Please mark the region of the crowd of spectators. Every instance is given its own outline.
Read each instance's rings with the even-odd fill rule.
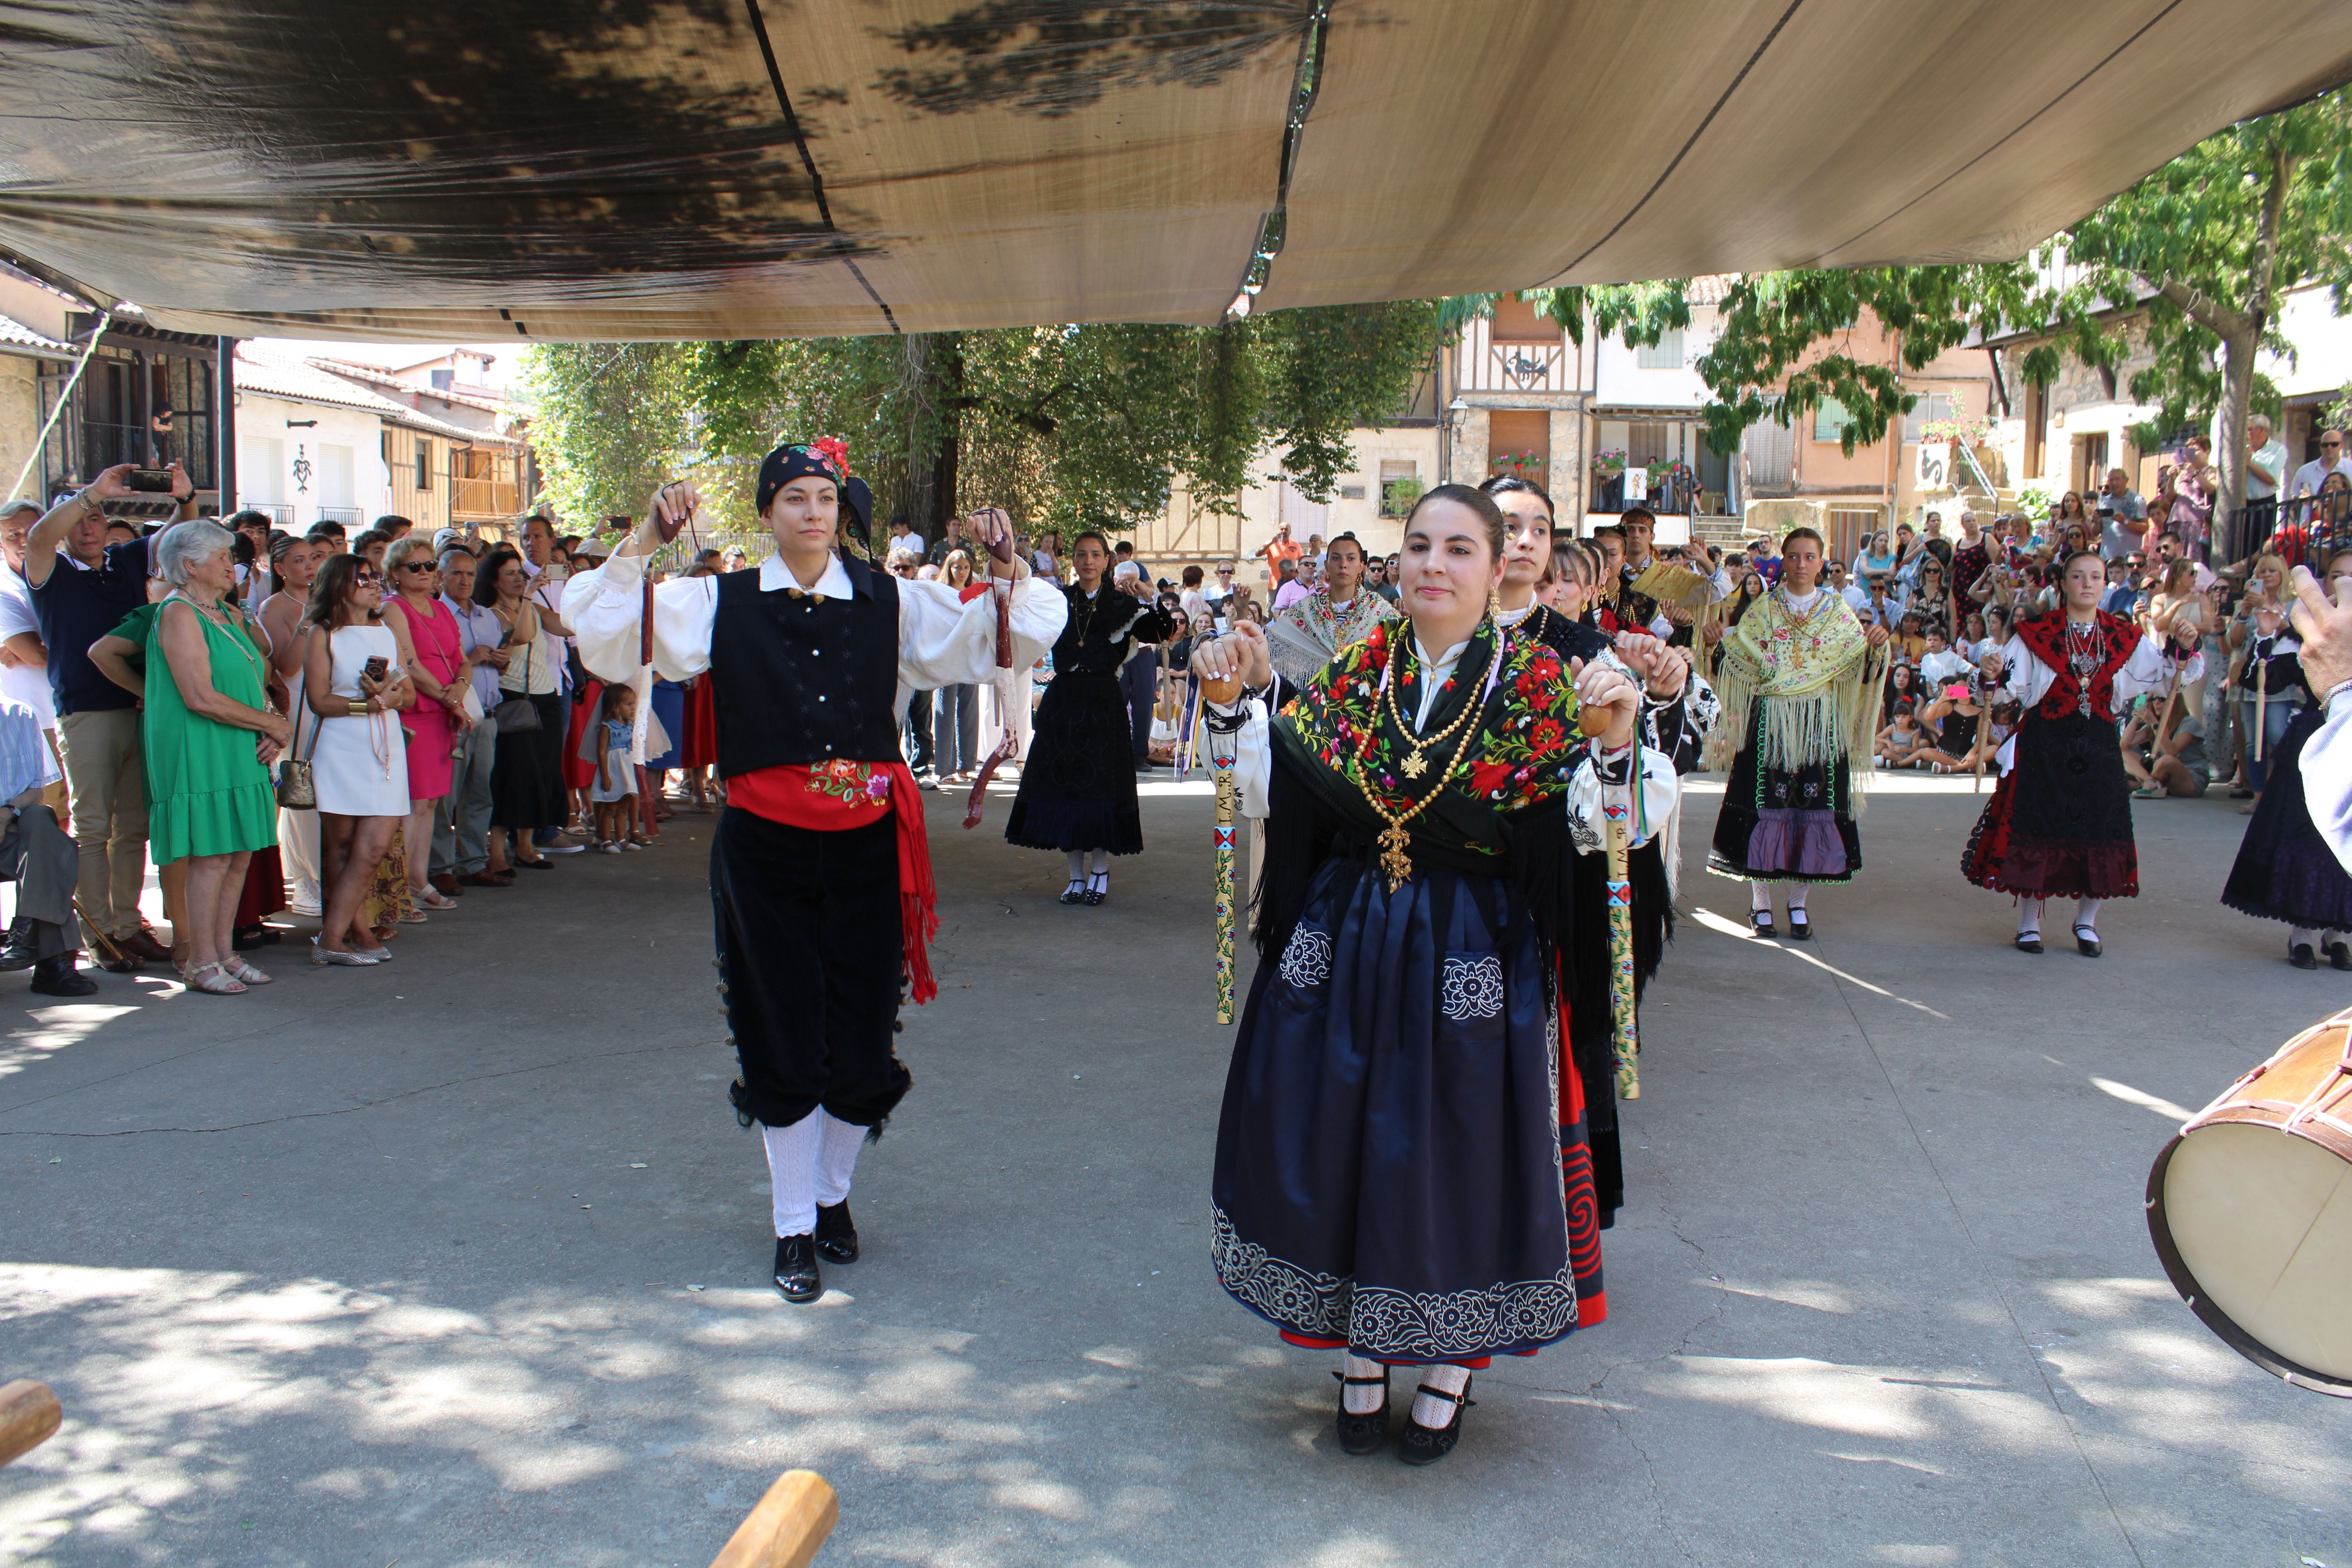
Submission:
[[[585,679],[559,615],[562,587],[574,563],[603,554],[593,540],[563,536],[546,514],[522,520],[515,544],[387,515],[356,534],[329,521],[296,535],[257,511],[197,520],[186,475],[168,469],[177,515],[158,524],[109,512],[153,510],[124,465],[45,506],[23,500],[0,510],[0,877],[18,885],[1,969],[33,968],[36,992],[84,996],[99,988],[78,959],[119,974],[165,965],[195,992],[234,995],[272,980],[252,955],[282,942],[281,910],[319,920],[308,960],[330,967],[383,963],[400,930],[592,847],[616,854],[655,842],[668,817],[720,801],[708,702],[678,696],[672,723],[649,729],[643,764],[633,763],[634,693]],[[743,567],[741,550],[707,552],[685,568],[698,574]],[[153,864],[163,922],[151,925],[142,903]]]

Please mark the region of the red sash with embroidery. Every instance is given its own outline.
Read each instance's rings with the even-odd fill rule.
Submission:
[[[840,831],[869,825],[895,808],[905,972],[913,1001],[922,1005],[936,996],[936,982],[928,961],[928,942],[937,935],[938,917],[922,801],[910,771],[902,760],[884,763],[837,761],[816,764],[787,764],[757,770],[727,779],[729,804],[778,823],[815,831]]]

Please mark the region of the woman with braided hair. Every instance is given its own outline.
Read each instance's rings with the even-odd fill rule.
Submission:
[[[2127,778],[2117,737],[2117,719],[2136,696],[2175,693],[2201,679],[2204,659],[2194,645],[2178,650],[2150,637],[2131,621],[2096,608],[2105,588],[2104,563],[2096,552],[2084,549],[2066,557],[2062,574],[2063,609],[2018,622],[2004,650],[2005,678],[1992,701],[2015,700],[2023,709],[2017,731],[1997,753],[2000,778],[1962,854],[1962,873],[1980,888],[2014,894],[2020,902],[2017,950],[2040,954],[2042,904],[2051,896],[2078,900],[2073,930],[2080,953],[2095,959],[2103,951],[2095,922],[2102,900],[2137,894],[2137,870]]]

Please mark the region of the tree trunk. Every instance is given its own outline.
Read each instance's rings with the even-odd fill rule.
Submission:
[[[2249,260],[2249,288],[2242,315],[2223,332],[2223,385],[2219,415],[2221,482],[2212,519],[2216,543],[2221,544],[2236,510],[2244,504],[2247,464],[2247,425],[2256,356],[2273,308],[2273,281],[2282,215],[2294,161],[2283,144],[2273,148],[2271,176],[2259,214]],[[2232,552],[2251,542],[2231,532],[2226,541]]]
[[[929,542],[944,536],[946,518],[955,510],[960,417],[951,402],[960,390],[962,365],[959,333],[910,334],[907,341],[906,384],[908,401],[908,437],[906,455],[905,509],[911,527]]]

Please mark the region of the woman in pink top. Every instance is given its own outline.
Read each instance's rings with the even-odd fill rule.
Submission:
[[[383,605],[383,619],[399,639],[401,656],[421,700],[401,717],[407,732],[406,761],[411,811],[402,836],[408,847],[407,876],[417,903],[427,909],[448,909],[455,901],[428,885],[428,854],[436,806],[452,787],[452,758],[473,722],[464,705],[468,688],[457,626],[440,600],[440,570],[428,541],[413,535],[395,542],[386,554],[386,574],[394,592]]]

